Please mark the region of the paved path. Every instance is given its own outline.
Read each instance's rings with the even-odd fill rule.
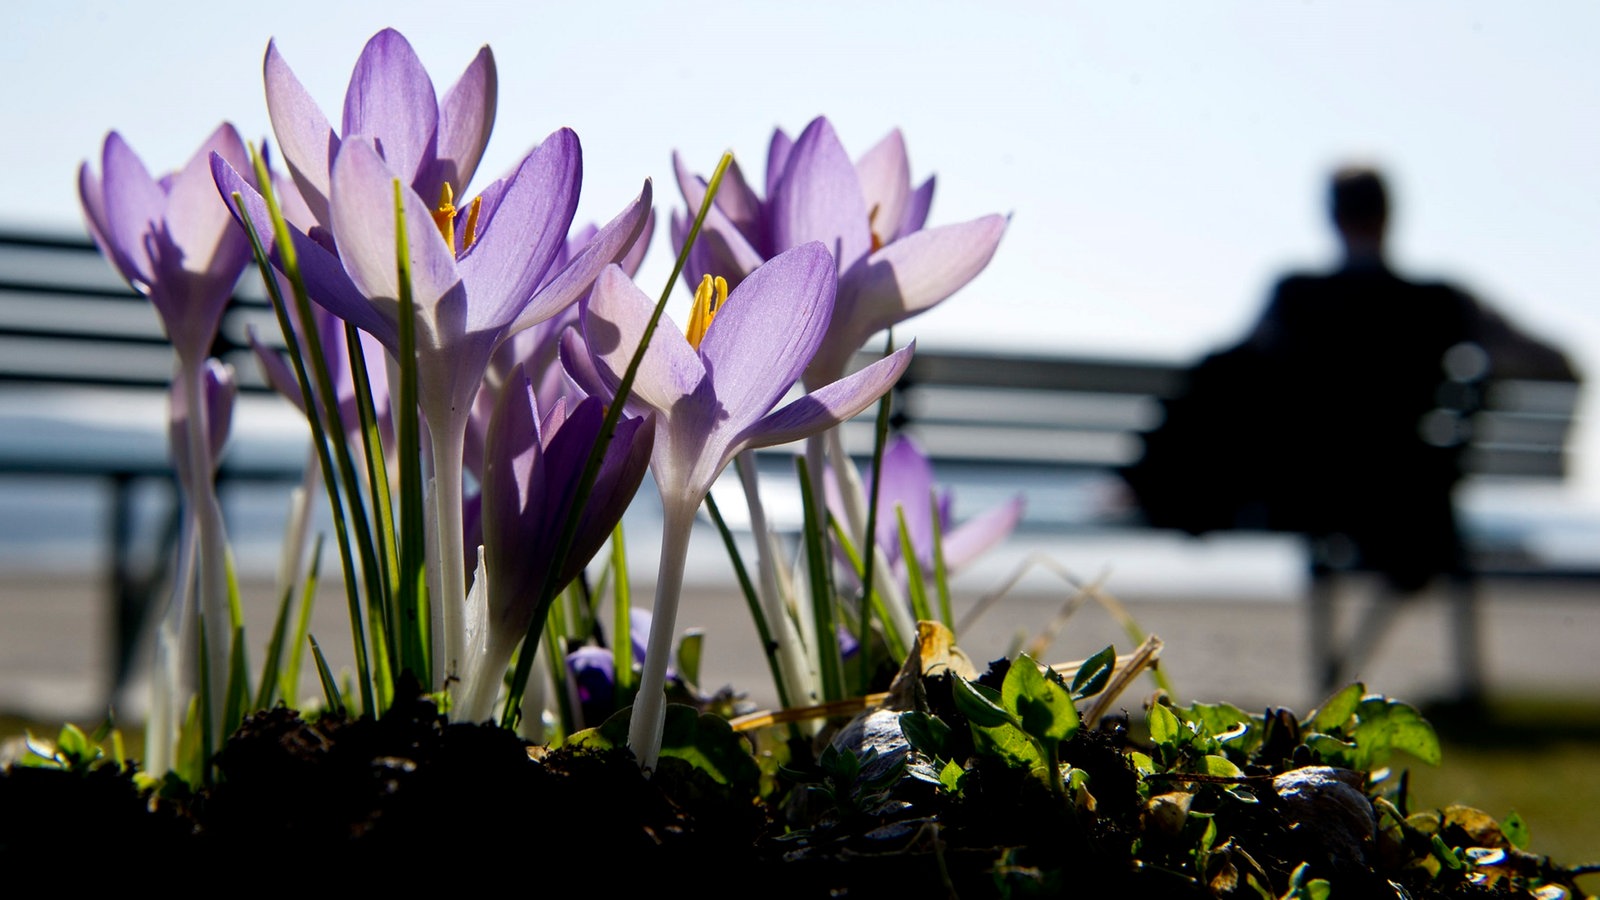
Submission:
[[[1227,700],[1250,709],[1276,703],[1302,709],[1316,701],[1304,657],[1306,623],[1304,605],[1289,597],[1238,600],[1151,595],[1120,598],[1140,623],[1167,642],[1163,666],[1183,699]],[[100,584],[84,576],[8,576],[0,572],[0,710],[44,717],[95,718],[103,702],[105,613]],[[1487,669],[1491,691],[1600,696],[1600,585],[1589,583],[1507,583],[1485,585],[1484,628]],[[1448,635],[1445,603],[1424,597],[1406,607],[1361,676],[1372,689],[1410,700],[1422,700],[1449,685]],[[773,696],[743,601],[724,585],[690,585],[679,624],[707,629],[705,679],[709,685],[735,684],[764,706]],[[1006,653],[1016,635],[1043,629],[1065,597],[1065,589],[1036,585],[1006,598],[962,638],[962,646],[979,661]],[[1112,642],[1124,650],[1129,642],[1106,613],[1090,604],[1069,620],[1049,657],[1053,662],[1081,658]],[[349,662],[342,592],[331,584],[323,593],[314,630],[336,668]],[[247,583],[244,589],[250,612],[249,636],[258,644],[269,634],[271,613],[266,584]],[[316,691],[314,674],[301,681],[306,692]],[[638,584],[635,596],[648,599],[648,585]],[[983,586],[965,592],[967,606]],[[1346,614],[1359,603],[1346,601]]]

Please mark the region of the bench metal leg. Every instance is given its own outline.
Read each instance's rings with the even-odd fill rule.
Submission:
[[[1311,669],[1314,684],[1323,696],[1344,686],[1367,659],[1390,628],[1405,599],[1386,584],[1376,585],[1373,600],[1348,640],[1340,640],[1336,625],[1335,605],[1341,579],[1337,571],[1323,566],[1313,566],[1310,590],[1309,628]],[[1452,573],[1446,585],[1450,610],[1455,700],[1464,703],[1480,703],[1486,694],[1477,582],[1471,573]]]
[[[108,573],[107,592],[111,599],[111,664],[108,672],[107,701],[114,701],[130,671],[143,611],[132,568],[133,505],[132,500],[133,475],[127,473],[116,473],[112,478],[112,504],[109,522],[110,563]]]
[[[1334,689],[1341,669],[1335,625],[1335,603],[1339,579],[1331,569],[1313,565],[1310,584],[1309,637],[1309,654],[1313,684],[1320,693],[1325,694]]]
[[[180,503],[174,491],[170,513],[153,551],[150,563],[142,573],[136,570],[134,558],[134,489],[138,478],[130,473],[115,473],[112,477],[112,505],[109,523],[110,563],[108,573],[107,594],[110,600],[111,630],[111,664],[107,673],[106,703],[114,703],[130,677],[144,626],[149,617],[155,594],[169,577],[180,518]]]
[[[1457,700],[1464,703],[1476,703],[1483,701],[1486,684],[1483,665],[1480,614],[1476,579],[1469,572],[1451,574],[1448,586],[1454,642],[1454,654]]]
[[[1365,611],[1354,633],[1346,644],[1341,656],[1341,670],[1330,690],[1339,688],[1357,676],[1362,667],[1373,654],[1381,640],[1390,629],[1399,610],[1403,598],[1388,584],[1381,581],[1374,586],[1371,603]]]

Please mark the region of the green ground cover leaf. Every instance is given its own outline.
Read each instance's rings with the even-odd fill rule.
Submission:
[[[1011,666],[1003,683],[1001,695],[1003,707],[1016,716],[1024,731],[1037,740],[1056,743],[1070,739],[1079,727],[1079,718],[1070,693],[1058,680],[1043,673],[1037,663],[1023,653]]]

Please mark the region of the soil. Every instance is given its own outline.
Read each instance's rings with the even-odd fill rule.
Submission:
[[[1029,773],[984,759],[971,768],[959,794],[918,777],[896,777],[882,794],[850,800],[796,788],[790,777],[816,770],[806,747],[792,747],[787,771],[768,767],[762,792],[722,785],[682,761],[669,758],[647,779],[626,750],[536,749],[496,726],[450,723],[421,695],[375,720],[325,716],[310,722],[284,706],[251,716],[217,756],[215,784],[189,793],[171,784],[155,798],[139,793],[129,772],[107,767],[80,772],[17,768],[0,776],[0,865],[17,872],[92,850],[102,864],[147,865],[151,859],[180,859],[236,878],[289,861],[334,860],[342,870],[400,882],[454,871],[467,879],[507,870],[534,884],[585,883],[610,894],[643,887],[712,897],[746,893],[775,897],[990,896],[1247,897],[1250,873],[1268,881],[1274,898],[1289,892],[1290,872],[1304,860],[1343,897],[1447,898],[1533,896],[1458,878],[1434,878],[1367,845],[1356,859],[1340,852],[1289,800],[1270,790],[1254,790],[1258,803],[1234,802],[1221,784],[1187,783],[1186,809],[1210,813],[1223,837],[1197,868],[1189,832],[1162,824],[1129,761],[1130,737],[1115,717],[1062,746],[1062,762],[1087,773],[1093,799],[1066,802]],[[947,678],[925,678],[925,695],[934,714],[957,718]],[[1280,773],[1262,765],[1244,776],[1268,780]]]

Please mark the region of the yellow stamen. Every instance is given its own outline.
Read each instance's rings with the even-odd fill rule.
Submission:
[[[454,221],[458,211],[453,204],[453,190],[447,181],[442,187],[438,207],[432,214],[436,225],[446,243],[453,251],[455,246],[454,233]]]
[[[475,243],[477,225],[482,204],[482,195],[474,198],[470,206],[463,237],[463,252]]]
[[[686,332],[686,337],[692,348],[698,349],[715,317],[727,300],[728,294],[728,286],[726,280],[720,276],[714,277],[708,274],[703,277],[695,293],[694,302]]]
[[[875,203],[869,212],[868,220],[870,239],[870,248],[869,252],[876,252],[884,246],[884,242],[878,233],[875,222],[880,210],[880,206]]]

